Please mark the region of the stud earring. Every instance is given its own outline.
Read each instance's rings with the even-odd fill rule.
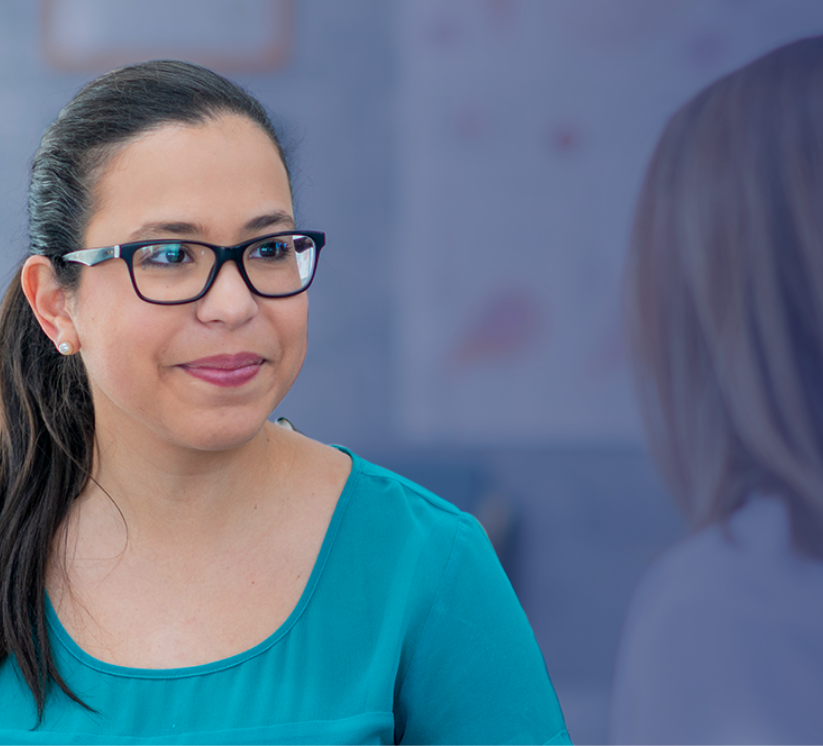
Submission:
[[[62,355],[67,356],[71,355],[74,351],[73,346],[68,342],[60,342],[57,347],[58,352]]]

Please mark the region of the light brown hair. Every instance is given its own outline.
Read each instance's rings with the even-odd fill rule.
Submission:
[[[773,51],[703,90],[671,117],[655,150],[640,193],[629,254],[627,292],[628,319],[639,393],[653,452],[688,518],[697,526],[724,520],[753,492],[781,495],[790,505],[795,542],[802,549],[821,554],[823,517],[823,37],[805,39]]]

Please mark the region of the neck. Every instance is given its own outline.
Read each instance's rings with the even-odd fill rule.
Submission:
[[[106,432],[98,433],[94,462],[93,479],[76,502],[75,517],[97,524],[96,535],[107,535],[122,550],[124,537],[132,546],[135,541],[160,546],[191,544],[194,550],[231,536],[256,516],[263,501],[269,517],[277,508],[278,496],[285,493],[277,487],[288,473],[291,450],[277,427],[267,424],[248,442],[226,450],[210,451],[180,447],[145,437],[112,437]]]

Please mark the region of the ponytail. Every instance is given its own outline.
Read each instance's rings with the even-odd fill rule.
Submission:
[[[81,701],[70,692],[57,671],[50,649],[45,610],[45,580],[53,539],[74,498],[83,490],[90,476],[94,430],[94,415],[91,396],[82,360],[77,356],[62,357],[41,329],[21,289],[19,270],[0,305],[0,661],[12,654],[37,703],[38,715],[42,717],[49,680],[54,680],[74,701]]]

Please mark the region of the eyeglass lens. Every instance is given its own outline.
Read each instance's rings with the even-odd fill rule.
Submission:
[[[133,256],[132,262],[134,281],[141,295],[152,301],[169,302],[188,300],[199,295],[207,285],[217,259],[215,251],[208,246],[193,242],[151,244],[140,248]],[[296,234],[265,238],[248,246],[242,254],[243,267],[254,290],[262,295],[275,296],[293,294],[305,288],[312,278],[317,253],[314,241],[309,237]]]

